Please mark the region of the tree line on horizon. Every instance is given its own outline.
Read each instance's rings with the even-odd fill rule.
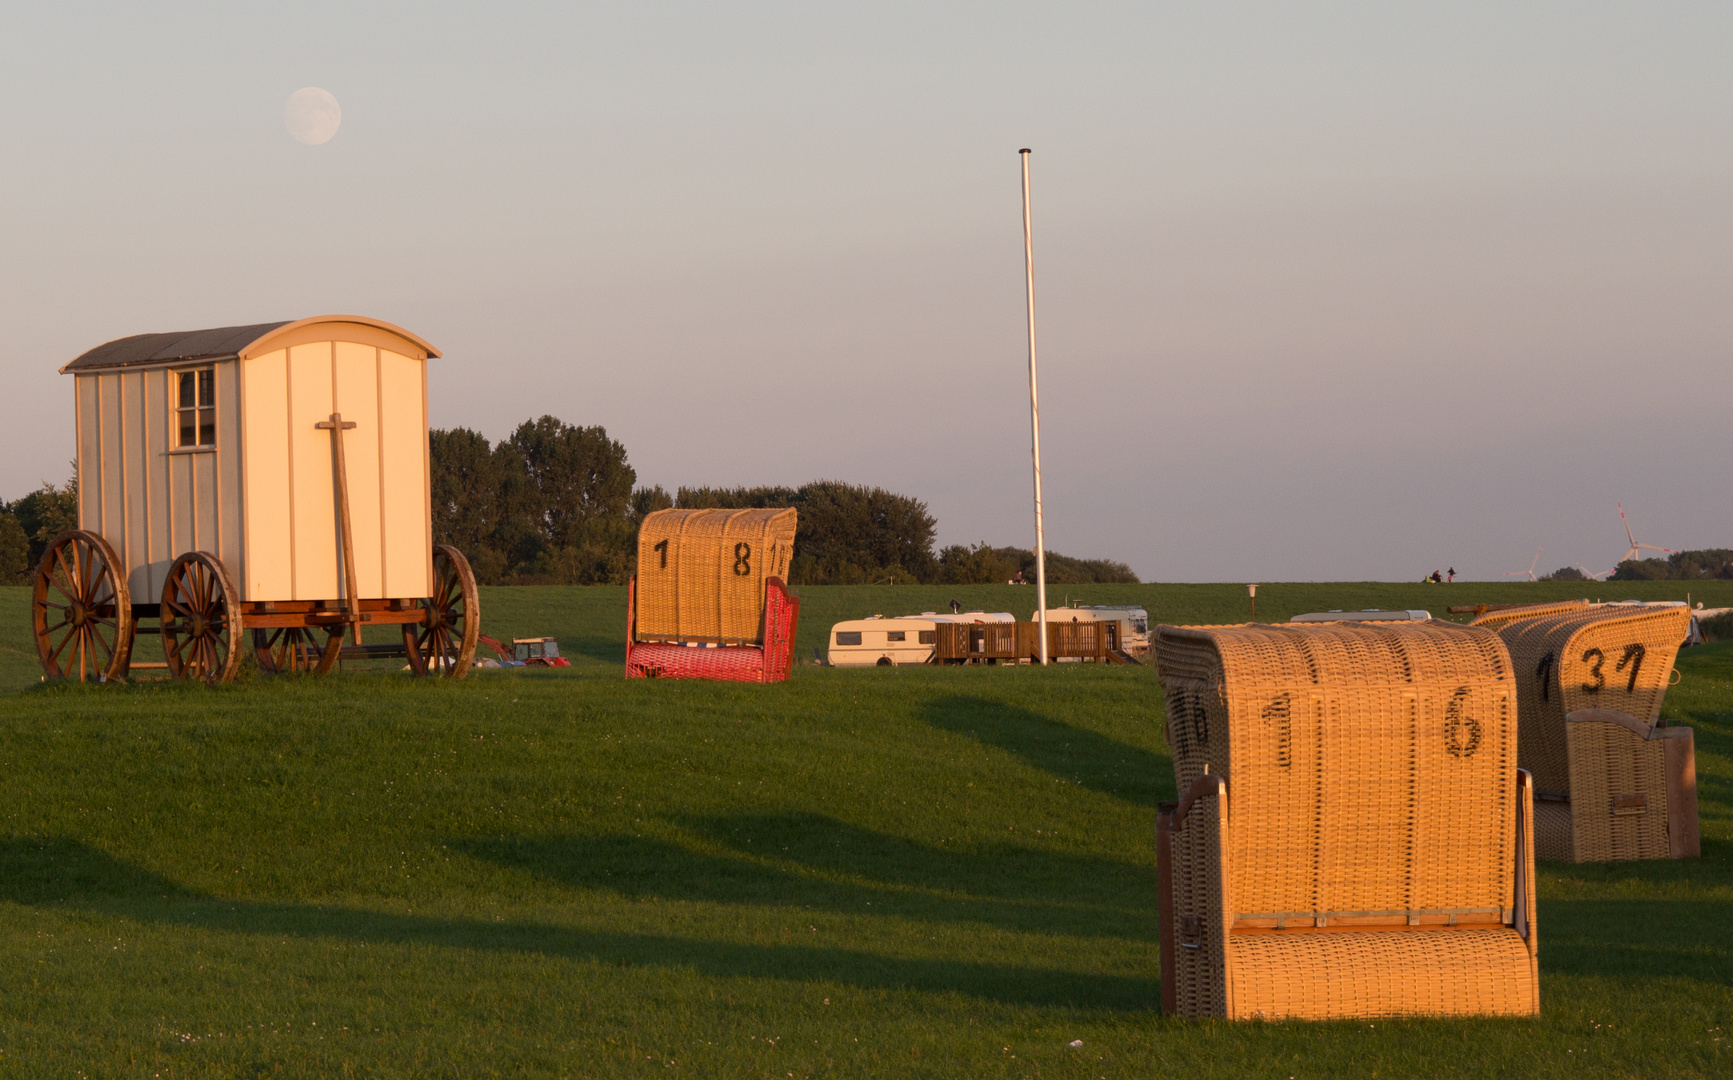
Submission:
[[[792,585],[891,583],[991,584],[1033,575],[1033,552],[1013,547],[951,545],[934,552],[935,522],[923,501],[874,487],[822,479],[798,487],[766,486],[732,488],[639,486],[624,447],[600,426],[579,427],[547,415],[524,423],[496,444],[469,428],[431,431],[433,524],[436,540],[464,550],[480,582],[491,584],[622,584],[635,571],[637,531],[646,514],[668,508],[794,508],[799,512],[794,554],[789,573]],[[1138,579],[1125,563],[1100,559],[1076,559],[1048,552],[1047,579],[1054,584],[1135,583]]]
[[[436,542],[452,544],[465,553],[481,584],[623,584],[635,570],[637,530],[647,513],[666,508],[793,507],[799,514],[791,585],[887,583],[977,584],[1035,577],[1033,552],[1016,547],[950,545],[934,552],[936,523],[922,500],[873,487],[823,479],[797,487],[764,486],[733,488],[681,487],[671,494],[659,486],[639,487],[625,449],[600,426],[580,427],[546,416],[524,422],[497,444],[469,428],[430,430],[433,531]],[[60,487],[49,482],[12,503],[0,502],[0,583],[25,583],[51,540],[77,523],[76,477]],[[1125,563],[1102,559],[1076,559],[1049,551],[1046,574],[1051,584],[1136,583],[1137,577]]]
[[[659,486],[638,487],[624,447],[599,426],[579,427],[547,415],[524,423],[497,444],[466,428],[430,431],[433,521],[436,542],[453,544],[467,555],[480,582],[487,584],[622,584],[635,570],[637,529],[646,514],[664,508],[793,507],[799,512],[791,585],[879,583],[983,584],[1035,578],[1032,550],[982,543],[933,549],[936,524],[923,501],[877,488],[821,479],[798,487],[680,487],[671,495]],[[0,500],[0,583],[26,583],[50,540],[77,524],[76,477],[59,486],[49,482],[11,503]],[[1624,560],[1608,578],[1617,581],[1733,579],[1733,548],[1674,552],[1664,559]],[[1047,580],[1053,584],[1136,583],[1139,579],[1123,561],[1072,558],[1049,550],[1046,557]],[[1541,580],[1589,580],[1579,568],[1563,566]]]

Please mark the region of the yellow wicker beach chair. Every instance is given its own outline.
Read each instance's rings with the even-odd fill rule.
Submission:
[[[789,593],[786,581],[797,525],[797,512],[792,509],[663,510],[647,515],[639,532],[638,571],[629,588],[626,677],[700,678],[766,682],[786,680],[791,668],[800,601]]]
[[[1602,605],[1504,622],[1497,631],[1509,649],[1516,672],[1520,721],[1519,764],[1535,776],[1537,855],[1544,859],[1580,862],[1696,856],[1699,852],[1693,732],[1685,727],[1659,726],[1659,714],[1678,650],[1688,631],[1690,614],[1685,607]]]
[[[787,580],[798,515],[794,509],[675,509],[649,513],[640,529],[638,545],[637,640],[753,646],[761,642],[766,578]]]
[[[1585,610],[1592,605],[1586,598],[1539,604],[1502,606],[1485,611],[1472,621],[1470,625],[1497,630],[1510,623],[1537,617]]]
[[[1176,1015],[1238,1019],[1538,1013],[1530,780],[1517,769],[1516,703],[1508,656],[1496,634],[1451,623],[1378,624],[1341,623],[1158,628],[1155,653],[1166,696],[1168,733],[1181,798],[1157,818],[1163,1009]]]

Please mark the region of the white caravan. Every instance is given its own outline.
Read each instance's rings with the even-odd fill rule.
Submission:
[[[885,666],[926,664],[932,657],[936,644],[938,623],[997,623],[1015,621],[1011,613],[991,613],[972,611],[958,614],[924,612],[917,616],[890,618],[876,615],[865,619],[841,621],[832,627],[827,660],[833,666]]]
[[[1085,622],[1102,621],[1119,623],[1115,646],[1133,657],[1142,658],[1148,656],[1150,640],[1147,611],[1141,607],[1125,605],[1080,605],[1046,610],[1048,623],[1080,621]],[[1039,612],[1031,614],[1031,622],[1039,620]]]

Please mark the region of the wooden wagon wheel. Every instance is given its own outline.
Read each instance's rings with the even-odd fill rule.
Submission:
[[[169,672],[174,678],[196,678],[211,684],[231,680],[240,664],[242,623],[238,593],[218,558],[203,552],[189,552],[179,557],[170,568],[164,587],[161,608],[161,634]]]
[[[81,681],[124,680],[129,667],[133,630],[129,593],[120,564],[110,546],[97,534],[75,529],[57,536],[48,546],[33,576],[33,628],[40,660],[48,678],[74,677]]]
[[[312,671],[320,664],[324,649],[314,641],[312,629],[301,627],[282,627],[266,629],[253,629],[252,643],[256,660],[261,670],[270,674],[300,674]]]
[[[478,639],[480,622],[479,595],[471,568],[462,553],[448,545],[435,545],[433,551],[435,579],[433,596],[425,602],[427,611],[420,626],[405,625],[405,645],[411,653],[411,669],[454,678],[465,678],[471,665]]]

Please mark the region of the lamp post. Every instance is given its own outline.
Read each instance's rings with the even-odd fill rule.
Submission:
[[[1032,432],[1032,453],[1035,529],[1035,553],[1039,661],[1043,666],[1049,662],[1045,587],[1044,544],[1039,437],[1040,435],[1037,384],[1035,307],[1030,202],[1029,162],[1030,148],[1019,150],[1021,159],[1027,295],[1029,350],[1029,368]]]
[[[1248,593],[1250,598],[1251,612],[1251,621],[1255,623],[1255,599],[1258,586],[1255,584],[1248,584]]]

